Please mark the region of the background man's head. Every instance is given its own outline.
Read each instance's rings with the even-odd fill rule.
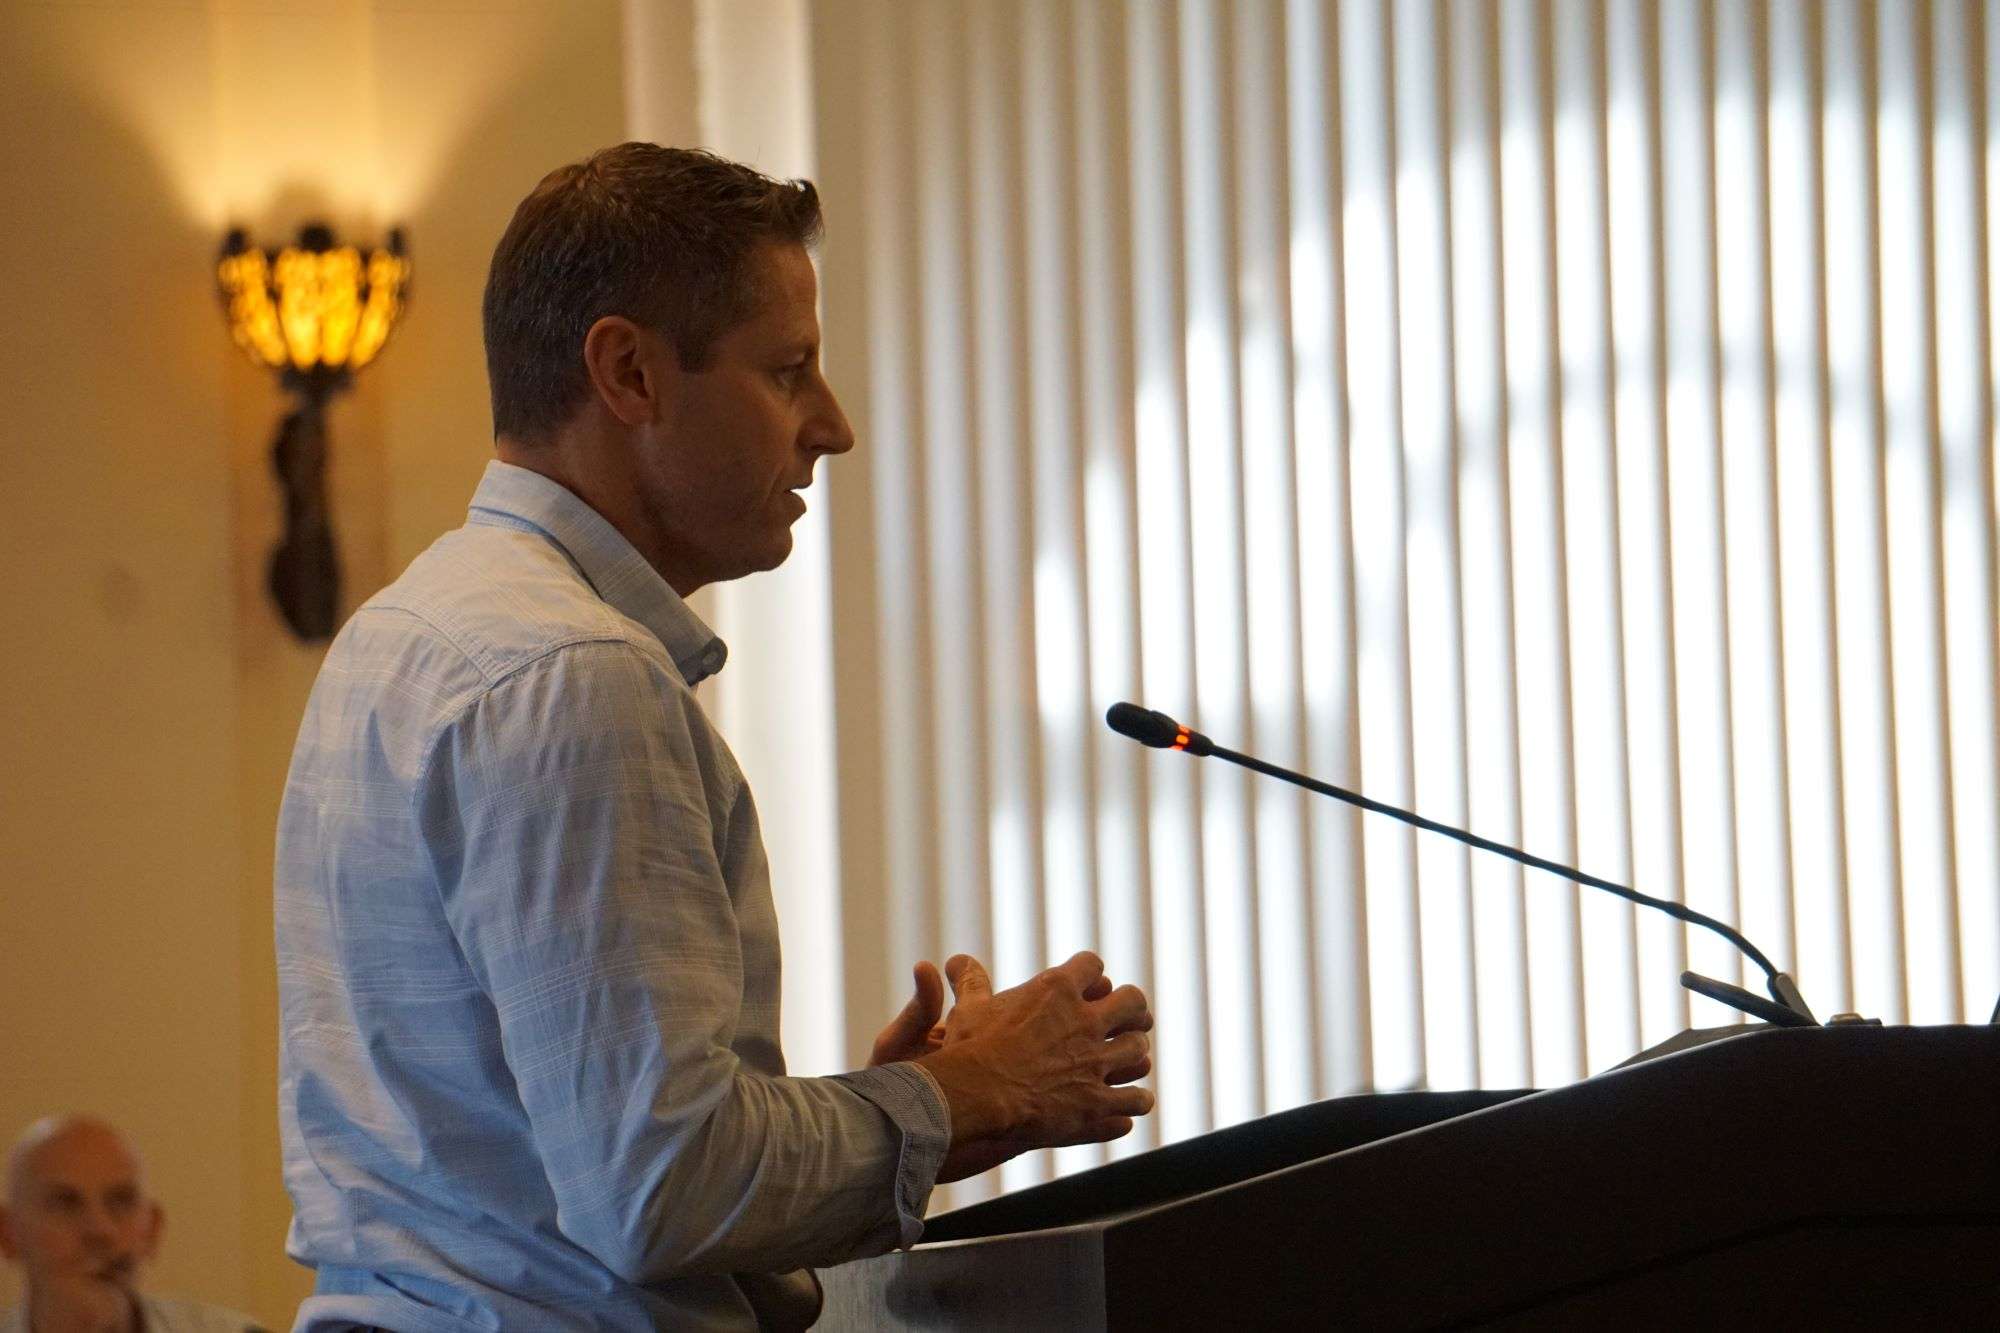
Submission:
[[[94,1283],[129,1288],[157,1248],[164,1220],[162,1209],[145,1192],[142,1163],[125,1137],[105,1122],[82,1116],[51,1117],[30,1126],[8,1153],[0,1220],[0,1254],[24,1266],[31,1302],[40,1290]]]
[[[719,336],[750,313],[760,297],[754,254],[774,244],[811,247],[822,226],[818,196],[809,181],[781,182],[706,152],[628,142],[552,172],[521,202],[494,255],[484,296],[483,325],[496,435],[527,446],[546,442],[585,399],[590,385],[581,357],[585,336],[598,319],[616,314],[660,333],[675,347],[684,370],[703,370]]]

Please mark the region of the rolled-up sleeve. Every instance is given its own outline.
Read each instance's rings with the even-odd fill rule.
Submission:
[[[688,1273],[783,1269],[842,1261],[913,1242],[950,1135],[946,1104],[928,1073],[906,1063],[826,1079],[773,1076],[748,1069],[732,1049],[745,981],[736,905],[721,862],[731,794],[716,792],[711,740],[691,726],[692,695],[667,675],[672,665],[621,640],[564,645],[494,684],[440,727],[416,792],[446,917],[467,965],[496,1012],[502,1050],[552,1193],[559,1232],[628,1282],[655,1283]]]
[[[947,1104],[933,1076],[915,1063],[897,1063],[835,1077],[875,1104],[899,1130],[903,1139],[896,1177],[897,1229],[889,1245],[873,1246],[878,1251],[892,1246],[912,1246],[922,1235],[925,1210],[950,1141],[950,1124]]]

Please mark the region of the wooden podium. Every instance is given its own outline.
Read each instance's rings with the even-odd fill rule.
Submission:
[[[1548,1091],[1391,1094],[1330,1099],[935,1218],[916,1249],[821,1271],[827,1298],[820,1329],[1089,1329],[1364,1328],[1967,1327],[2000,1325],[2000,1026],[1765,1028]]]

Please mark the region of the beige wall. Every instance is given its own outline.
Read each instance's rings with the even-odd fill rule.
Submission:
[[[409,227],[418,284],[405,324],[362,385],[332,411],[333,485],[351,606],[461,516],[489,440],[476,311],[487,255],[513,204],[543,169],[624,136],[620,6],[610,0],[512,0],[47,4],[0,0],[0,294],[0,449],[0,634],[0,1137],[50,1109],[92,1109],[128,1126],[145,1150],[171,1220],[155,1286],[236,1305],[284,1327],[308,1279],[281,1255],[289,1208],[278,1179],[268,865],[283,768],[319,653],[289,641],[261,589],[263,561],[280,519],[265,452],[283,400],[228,344],[212,295],[209,264],[224,225],[240,220],[268,243],[315,215],[366,238],[395,222]],[[662,104],[692,133],[692,94]],[[687,25],[686,6],[658,5],[653,20]],[[0,1277],[0,1307],[17,1296],[12,1272]]]

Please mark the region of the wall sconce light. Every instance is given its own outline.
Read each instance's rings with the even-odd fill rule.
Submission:
[[[301,228],[297,243],[273,254],[251,246],[242,228],[230,231],[224,242],[217,267],[219,290],[234,341],[257,364],[277,371],[296,404],[279,426],[271,457],[286,497],[286,528],[269,564],[268,585],[288,625],[302,641],[324,640],[334,632],[338,612],[339,576],[325,483],[327,401],[378,355],[396,323],[406,298],[411,268],[400,229],[390,231],[387,245],[365,255],[353,245],[337,245],[329,227],[315,223]]]

